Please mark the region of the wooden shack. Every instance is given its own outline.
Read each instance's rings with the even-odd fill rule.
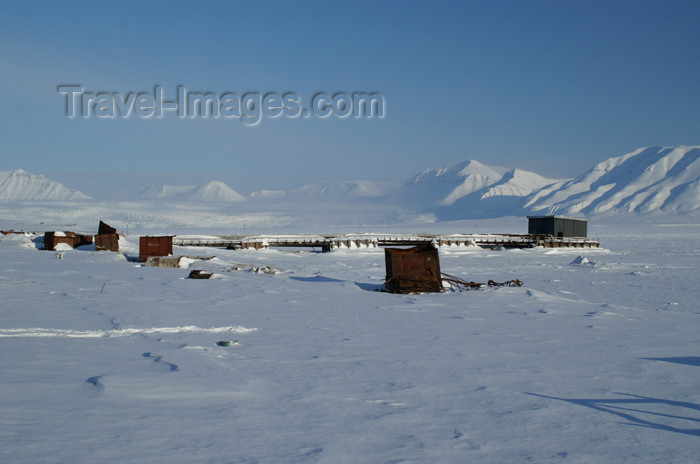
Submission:
[[[443,288],[439,260],[438,250],[430,244],[407,248],[385,248],[386,276],[386,286],[389,292],[396,293],[442,292]]]

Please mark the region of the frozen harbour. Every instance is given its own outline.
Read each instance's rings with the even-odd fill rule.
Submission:
[[[353,250],[316,253],[275,250],[249,251],[176,247],[176,254],[217,257],[211,260],[188,262],[188,270],[145,267],[120,254],[82,249],[57,253],[39,250],[29,237],[8,235],[0,240],[0,462],[275,463],[696,463],[700,452],[700,291],[696,275],[700,265],[700,226],[596,226],[601,249],[535,249],[495,251],[469,247],[440,248],[442,271],[474,281],[521,279],[525,286],[459,293],[395,295],[379,292],[385,275],[383,249]],[[192,268],[215,272],[213,280],[185,279]],[[136,249],[136,235],[126,238],[126,257]],[[238,340],[233,346],[217,346],[220,340]],[[272,267],[276,274],[248,271]]]
[[[343,2],[208,2],[119,2],[69,2],[0,2],[0,320],[0,464],[700,464],[700,41],[700,1],[543,1]],[[391,294],[384,289],[429,289],[435,293]],[[420,247],[387,253],[383,247]]]

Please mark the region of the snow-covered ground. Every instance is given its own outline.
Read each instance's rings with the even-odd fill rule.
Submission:
[[[27,463],[101,462],[176,463],[609,463],[696,463],[700,452],[700,287],[696,281],[700,262],[700,227],[694,226],[595,227],[604,248],[597,250],[524,250],[490,251],[473,247],[440,249],[442,271],[474,281],[522,279],[525,286],[459,293],[398,295],[379,292],[385,274],[383,249],[318,253],[289,250],[241,251],[178,247],[176,254],[217,257],[191,263],[189,269],[147,268],[129,259],[136,255],[136,235],[126,238],[126,255],[85,249],[54,252],[39,250],[29,236],[3,236],[0,248],[0,462]],[[212,280],[185,279],[191,268],[216,272]],[[233,346],[217,346],[223,340],[238,340]]]

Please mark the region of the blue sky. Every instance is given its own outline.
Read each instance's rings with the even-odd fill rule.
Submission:
[[[529,169],[548,176],[570,177],[611,156],[622,155],[644,145],[700,144],[700,1],[551,1],[371,2],[153,2],[2,2],[0,35],[0,170],[23,169],[75,184],[81,179],[126,179],[145,186],[162,181],[184,183],[216,178],[243,192],[264,188],[285,188],[310,180],[382,180],[399,182],[424,169],[474,158],[486,164]],[[265,118],[254,128],[230,118],[179,118],[173,114],[158,118],[66,118],[64,97],[56,91],[59,84],[77,84],[91,92],[149,92],[159,84],[170,98],[181,84],[191,91],[297,93],[306,104],[316,92],[380,91],[386,101],[384,118]]]

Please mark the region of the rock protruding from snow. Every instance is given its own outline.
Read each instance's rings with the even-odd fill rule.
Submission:
[[[589,265],[591,266],[595,265],[595,262],[588,259],[588,257],[583,256],[579,256],[569,263],[571,264],[569,265]]]
[[[90,197],[76,190],[71,189],[58,182],[50,180],[42,175],[35,175],[21,169],[14,171],[0,171],[0,200],[28,200],[32,201],[69,200],[88,200]]]

